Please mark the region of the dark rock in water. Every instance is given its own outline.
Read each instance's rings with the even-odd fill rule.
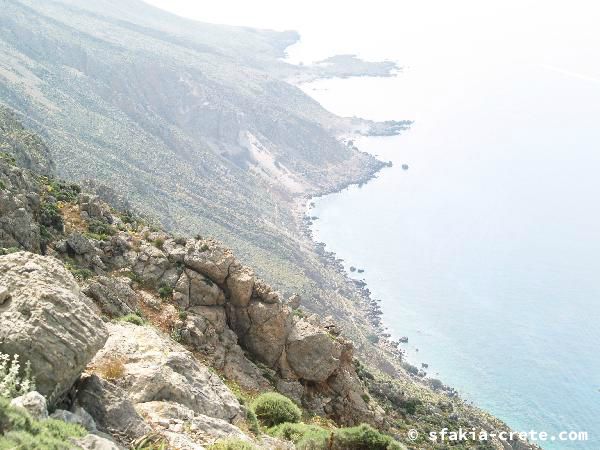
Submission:
[[[404,336],[400,338],[399,341],[401,343],[408,343],[408,337]]]
[[[384,165],[391,168],[392,166],[393,168],[393,164],[392,161],[388,161],[387,163],[384,163]]]
[[[404,170],[408,170],[409,168],[408,164],[402,164],[402,169]]]
[[[364,269],[357,269],[357,272],[360,273],[364,273]]]
[[[357,269],[353,266],[351,266],[349,270],[352,272],[355,272],[356,270]]]
[[[423,363],[421,364],[422,368],[428,368],[428,364],[427,363]]]

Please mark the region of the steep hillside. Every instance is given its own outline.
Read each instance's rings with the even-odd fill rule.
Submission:
[[[46,448],[39,443],[62,440],[55,448],[111,449],[244,449],[360,449],[447,448],[447,444],[428,442],[427,432],[444,428],[496,432],[509,429],[503,423],[463,402],[453,390],[408,373],[392,378],[367,365],[354,355],[354,345],[342,336],[344,329],[335,320],[308,313],[297,294],[286,298],[235,258],[234,254],[220,242],[202,235],[186,239],[151,227],[133,213],[116,210],[78,186],[19,167],[15,162],[27,155],[0,157],[0,372],[1,397],[15,397],[10,408],[0,397],[0,448]],[[493,439],[485,443],[469,441],[453,448],[508,449],[535,448],[519,440],[500,441]],[[28,382],[16,384],[3,356],[30,364],[30,372],[16,372]],[[15,147],[26,153],[40,142],[26,135]],[[35,419],[27,418],[14,406],[25,408]],[[410,428],[420,433],[416,441],[410,440]],[[39,394],[25,392],[32,389],[31,375]],[[237,444],[219,441],[234,438]]]
[[[383,134],[398,132],[409,124],[402,122],[373,123],[356,118],[344,119],[331,114],[285,79],[311,79],[318,76],[391,75],[396,68],[395,63],[367,63],[348,56],[327,60],[312,67],[295,67],[281,61],[285,48],[299,37],[293,32],[282,33],[199,23],[173,16],[135,0],[108,0],[91,2],[80,0],[37,1],[22,0],[4,2],[0,11],[0,102],[13,108],[18,117],[44,137],[61,177],[91,186],[101,184],[101,192],[117,191],[141,212],[156,218],[168,229],[185,235],[208,234],[225,242],[260,275],[286,293],[300,292],[311,311],[332,315],[348,324],[347,332],[362,351],[392,371],[386,357],[373,350],[368,338],[378,332],[371,327],[377,321],[365,292],[347,279],[303,232],[304,223],[299,206],[306,196],[332,191],[349,183],[365,181],[384,164],[337,139],[339,135],[351,132]]]

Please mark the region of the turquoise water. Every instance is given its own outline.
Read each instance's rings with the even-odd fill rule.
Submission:
[[[413,129],[395,138],[361,138],[357,146],[395,164],[369,183],[318,200],[312,214],[317,215],[314,234],[349,265],[365,269],[365,273],[352,275],[365,280],[376,298],[382,299],[383,318],[394,337],[409,336],[409,344],[404,345],[409,361],[429,363],[429,374],[458,389],[465,398],[497,415],[518,431],[588,431],[589,442],[540,442],[546,449],[600,449],[600,272],[600,126],[600,83],[538,65],[501,65],[482,68],[449,68],[438,85],[439,73],[432,74],[428,66],[410,69],[396,79],[323,80],[304,88],[333,112],[389,118],[415,118]],[[449,86],[440,96],[436,87]]]

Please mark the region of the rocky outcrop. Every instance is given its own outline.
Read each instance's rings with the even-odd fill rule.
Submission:
[[[196,413],[232,422],[241,417],[241,409],[238,402],[218,376],[197,361],[189,351],[151,327],[137,326],[129,324],[108,324],[110,337],[105,346],[95,357],[91,364],[98,366],[111,359],[119,359],[125,368],[122,376],[114,380],[115,385],[124,390],[129,398],[136,404],[157,401],[171,401],[187,407]]]
[[[48,418],[47,403],[45,397],[38,392],[33,391],[18,397],[11,400],[10,405],[13,406],[25,409],[32,417],[39,420]]]
[[[0,248],[19,248],[34,252],[40,252],[41,246],[40,224],[36,220],[39,214],[40,204],[40,187],[32,175],[22,169],[8,163],[0,158]]]
[[[97,305],[101,308],[102,312],[110,317],[118,317],[134,313],[137,309],[137,300],[138,296],[134,290],[130,286],[131,280],[127,278],[119,278],[100,276],[87,283],[82,290],[88,297],[92,298]]]
[[[30,361],[33,374],[36,378],[38,390],[52,402],[56,400],[71,387],[87,364],[106,341],[107,337],[106,327],[98,315],[91,300],[82,294],[78,285],[73,277],[57,259],[25,252],[18,252],[0,258],[0,284],[6,288],[7,298],[0,307],[0,351],[9,354],[18,354]]]
[[[74,405],[85,409],[95,421],[98,430],[110,434],[124,443],[128,443],[151,432],[151,428],[143,420],[136,411],[133,403],[128,397],[126,392],[116,385],[95,375],[88,374],[81,379],[77,386],[77,392]]]
[[[155,429],[159,429],[173,448],[197,448],[202,445],[210,444],[220,438],[234,438],[251,441],[242,430],[225,420],[197,413],[191,409],[177,403],[165,401],[153,401],[139,404],[135,408]]]
[[[327,380],[340,365],[340,359],[342,351],[342,346],[333,336],[304,320],[298,320],[294,325],[286,343],[286,348],[287,360],[293,370],[299,377],[309,381],[322,382]]]

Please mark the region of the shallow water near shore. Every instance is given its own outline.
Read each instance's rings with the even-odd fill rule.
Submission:
[[[596,355],[600,337],[600,262],[600,212],[596,206],[600,187],[600,130],[592,122],[600,116],[600,85],[534,66],[504,66],[443,73],[450,89],[445,97],[437,99],[420,91],[431,67],[415,68],[394,79],[322,80],[302,88],[333,112],[380,118],[415,118],[414,128],[398,137],[359,139],[358,147],[394,164],[367,184],[317,199],[311,214],[319,217],[313,228],[314,235],[349,266],[366,270],[351,276],[366,281],[375,298],[380,299],[384,322],[394,337],[409,336],[409,343],[403,345],[412,364],[429,363],[428,374],[458,389],[462,396],[506,421],[517,431],[587,431],[591,438],[586,442],[539,442],[546,449],[600,449],[600,358]]]

